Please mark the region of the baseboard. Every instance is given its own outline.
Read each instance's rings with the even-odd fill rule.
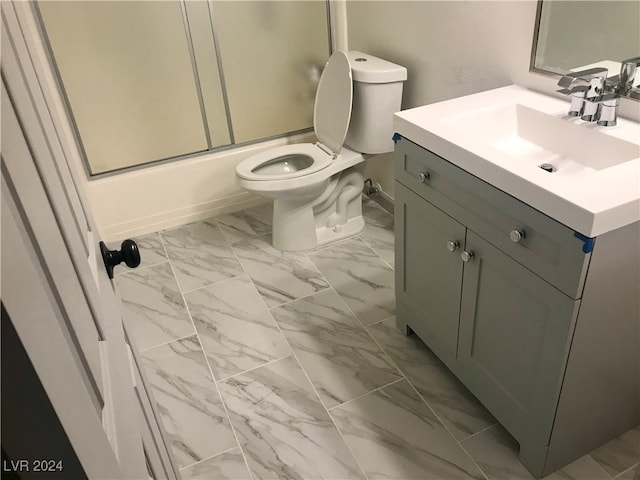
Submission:
[[[393,215],[394,213],[394,199],[389,195],[385,192],[381,190],[377,194],[370,197],[369,198],[379,204],[382,208],[388,212]]]
[[[221,215],[257,206],[265,203],[265,199],[246,192],[242,192],[228,197],[159,213],[112,225],[102,226],[101,235],[104,241],[109,242],[119,241],[126,238],[135,237],[175,227]]]

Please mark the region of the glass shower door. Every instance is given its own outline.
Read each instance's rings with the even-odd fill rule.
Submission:
[[[312,127],[313,105],[319,76],[330,54],[327,0],[291,1],[226,1],[206,0],[114,1],[41,1],[37,3],[43,27],[69,108],[90,176],[167,159],[207,152],[223,146],[247,143],[306,130]]]
[[[233,133],[236,143],[240,143],[305,129],[313,126],[313,107],[316,89],[320,74],[329,56],[327,1],[221,1],[213,3],[213,17],[222,63]]]
[[[39,9],[89,166],[91,175],[167,158],[208,150],[208,143],[201,113],[201,105],[191,60],[191,53],[185,32],[181,1],[71,1],[39,2]]]

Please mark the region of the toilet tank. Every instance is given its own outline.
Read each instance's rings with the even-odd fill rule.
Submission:
[[[353,98],[351,118],[346,138],[344,143],[353,150],[367,154],[376,154],[389,152],[393,150],[393,113],[400,111],[403,83],[407,78],[407,72],[406,68],[376,57],[356,51],[351,51],[347,53],[351,68],[353,83]]]

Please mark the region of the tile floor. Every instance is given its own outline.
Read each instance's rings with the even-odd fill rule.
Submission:
[[[518,445],[417,337],[404,337],[394,325],[394,245],[392,216],[371,201],[365,200],[366,229],[356,238],[305,253],[283,253],[270,246],[270,206],[259,207],[138,238],[143,264],[136,270],[117,272],[116,282],[124,303],[126,317],[142,354],[175,459],[185,479],[469,479],[508,480],[532,478],[517,459]],[[633,480],[640,449],[640,427],[627,433],[551,475],[547,479]]]

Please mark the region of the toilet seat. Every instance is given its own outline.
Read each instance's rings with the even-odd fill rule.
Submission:
[[[302,143],[300,144],[294,144],[273,148],[263,152],[256,154],[239,164],[236,169],[237,176],[246,180],[259,181],[269,181],[290,179],[312,174],[321,170],[329,166],[332,161],[332,157],[315,144],[309,143]],[[312,164],[306,168],[285,173],[277,174],[272,174],[256,173],[255,171],[260,168],[271,162],[277,162],[281,157],[284,161],[288,157],[297,155],[310,158],[312,160]]]
[[[236,168],[236,174],[239,181],[276,182],[297,179],[316,173],[326,168],[340,155],[349,126],[353,99],[353,84],[350,65],[348,57],[344,52],[334,52],[324,69],[319,82],[314,107],[314,129],[318,142],[314,144],[310,143],[295,144],[274,148],[252,156],[240,163]],[[283,165],[294,156],[302,156],[302,164],[305,160],[312,162],[305,168],[298,165]],[[282,162],[279,168],[277,162]]]

